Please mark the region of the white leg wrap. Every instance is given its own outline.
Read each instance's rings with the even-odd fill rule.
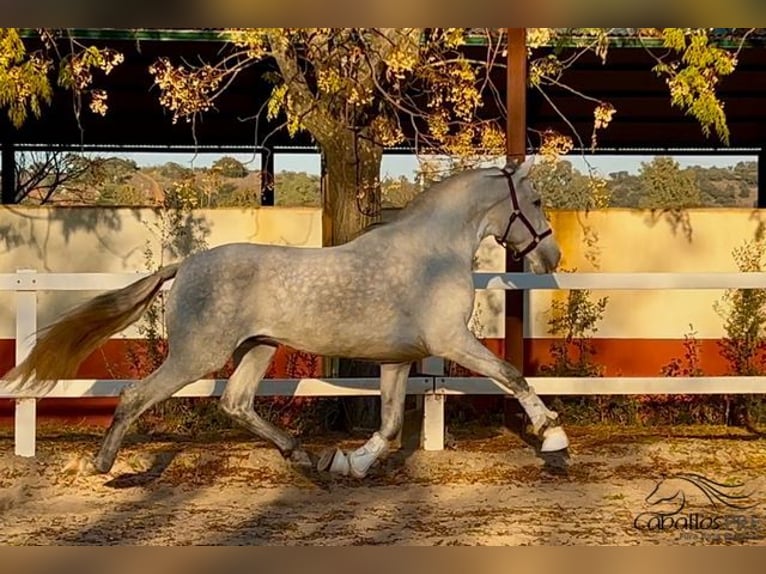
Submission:
[[[348,460],[351,475],[357,478],[363,478],[371,466],[387,449],[388,441],[376,431],[371,438],[361,447],[350,454]]]
[[[541,400],[535,393],[531,386],[527,391],[516,395],[520,403],[527,413],[531,420],[535,434],[540,435],[540,431],[544,428],[541,436],[542,440],[541,452],[554,452],[566,449],[569,445],[569,441],[567,436],[562,427],[558,424],[545,428],[546,424],[557,419],[559,415],[546,407]]]
[[[555,420],[558,416],[556,413],[548,409],[534,391],[535,390],[531,387],[526,391],[515,395],[530,418],[535,433],[539,433],[540,429],[550,420]]]

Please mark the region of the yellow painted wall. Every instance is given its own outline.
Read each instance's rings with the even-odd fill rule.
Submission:
[[[556,212],[551,215],[552,224],[563,251],[562,268],[575,268],[579,271],[626,272],[737,272],[732,250],[754,236],[760,224],[766,223],[766,212],[750,209],[691,209],[681,214],[653,214],[645,211],[613,209],[586,214],[577,212]],[[609,305],[596,337],[611,338],[655,338],[680,339],[688,330],[691,321],[700,338],[717,338],[723,336],[722,321],[713,309],[713,304],[723,296],[724,290],[676,290],[667,291],[593,291],[594,297],[609,296]],[[564,296],[563,292],[538,291],[530,293],[528,310],[529,334],[533,337],[551,337],[547,327],[551,298]],[[586,257],[588,250],[585,240],[588,233],[595,233],[600,268],[596,268]]]
[[[682,218],[631,210],[612,210],[587,213],[572,212],[552,212],[552,224],[564,254],[563,266],[585,271],[639,272],[643,271],[674,272],[736,271],[732,250],[754,236],[759,224],[766,219],[765,212],[747,209],[704,209],[687,211]],[[52,272],[130,272],[147,270],[143,252],[148,244],[156,254],[159,244],[158,219],[156,210],[124,208],[112,209],[86,207],[34,208],[6,207],[0,209],[0,272],[12,272],[23,267]],[[719,338],[722,334],[721,321],[712,308],[724,291],[686,291],[653,292],[633,291],[595,291],[593,295],[609,295],[610,302],[596,337],[681,339],[691,322],[702,338]],[[301,246],[320,246],[322,241],[320,208],[266,208],[254,209],[235,208],[194,211],[193,218],[209,246],[235,241],[244,241]],[[480,335],[486,338],[503,338],[504,295],[502,291],[480,291],[477,296],[481,319]],[[528,294],[528,337],[551,337],[546,325],[551,298],[564,296],[564,292],[539,291]],[[40,293],[40,325],[48,324],[61,311],[93,293]],[[481,246],[478,270],[503,271],[505,253],[490,239]],[[14,337],[13,295],[0,292],[0,338]],[[600,266],[597,270],[586,256],[589,249],[584,239],[590,233],[595,234]],[[125,335],[136,336],[133,327]]]
[[[39,207],[4,207],[0,211],[0,273],[14,272],[20,268],[30,268],[42,272],[131,272],[148,270],[144,251],[149,247],[155,254],[159,253],[161,230],[159,212],[149,208]],[[238,241],[292,245],[302,247],[321,246],[321,210],[317,208],[287,208],[266,207],[255,209],[231,208],[193,211],[189,225],[211,246]],[[38,293],[40,326],[47,324],[60,312],[94,293],[86,292]],[[0,291],[0,338],[14,337],[14,303],[12,294]],[[164,253],[164,260],[167,264],[174,259],[171,253]],[[134,327],[123,333],[128,336],[136,336]]]

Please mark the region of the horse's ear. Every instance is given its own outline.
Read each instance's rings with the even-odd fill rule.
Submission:
[[[506,172],[510,174],[515,174],[520,167],[520,163],[517,159],[513,159],[509,158],[506,163],[503,169]]]
[[[504,169],[508,173],[519,176],[521,178],[527,177],[534,163],[534,156],[528,156],[522,163],[515,159],[508,159]]]
[[[530,154],[525,160],[518,168],[518,174],[520,178],[524,178],[528,176],[530,171],[534,164],[534,156]]]

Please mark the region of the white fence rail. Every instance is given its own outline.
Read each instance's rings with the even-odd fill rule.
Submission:
[[[766,273],[557,273],[546,275],[523,273],[484,273],[474,273],[474,284],[477,289],[557,290],[561,289],[630,290],[766,288]],[[529,381],[540,395],[679,394],[766,394],[766,377],[725,376],[721,377],[528,377]],[[0,274],[0,291],[15,291],[16,338],[16,365],[24,359],[34,344],[37,327],[37,291],[93,291],[117,289],[148,274],[144,273],[37,273],[32,270],[20,270],[16,273]],[[447,395],[467,395],[508,394],[504,388],[490,379],[478,377],[445,377],[441,360],[425,360],[420,370],[426,375],[409,379],[408,394],[422,396],[424,400],[422,435],[425,450],[442,450],[444,443],[444,406]],[[258,396],[348,396],[379,395],[378,378],[302,379],[265,379],[259,387]],[[36,446],[36,398],[17,398],[5,388],[5,382],[0,380],[0,398],[15,398],[15,451],[18,456],[34,457]],[[80,379],[60,381],[46,397],[57,398],[110,397],[118,395],[129,380]],[[221,396],[226,380],[200,380],[175,393],[175,397],[204,397]]]

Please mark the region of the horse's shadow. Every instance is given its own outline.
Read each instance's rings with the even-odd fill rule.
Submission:
[[[178,455],[182,453],[183,449],[176,447],[169,447],[155,453],[150,468],[142,471],[131,473],[123,473],[105,482],[104,487],[119,489],[139,488],[149,486],[159,480]],[[319,489],[329,492],[335,486],[350,486],[359,484],[359,479],[337,475],[326,471],[319,471],[316,467],[319,454],[312,451],[310,455],[312,465],[308,466],[296,464],[285,461],[289,468],[290,472]],[[400,448],[394,451],[382,461],[372,467],[367,478],[373,481],[390,470],[392,464],[404,466],[406,459],[417,450],[413,445],[403,443]]]
[[[312,461],[312,467],[293,465],[293,471],[303,479],[323,490],[328,491],[337,486],[350,486],[387,484],[391,477],[405,471],[408,459],[422,449],[423,437],[421,424],[422,420],[422,409],[415,407],[405,410],[401,431],[396,439],[392,440],[387,454],[372,465],[364,479],[359,479],[349,476],[343,476],[326,471],[317,471],[317,461],[324,451],[329,448],[334,450],[335,446],[326,446],[315,448],[306,448]],[[356,437],[360,443],[369,438],[361,435]],[[355,447],[345,449],[346,454],[350,453]]]
[[[146,486],[151,484],[161,477],[163,473],[170,465],[176,457],[181,452],[181,448],[173,447],[162,449],[155,454],[151,466],[146,470],[134,473],[124,473],[117,476],[104,483],[104,486],[116,489],[122,489]]]
[[[407,460],[421,448],[422,436],[419,424],[420,418],[415,411],[408,411],[405,416],[405,424],[397,446],[382,460],[371,468],[368,477],[368,481],[384,480],[387,475],[405,467]],[[570,463],[570,454],[568,449],[555,452],[541,452],[542,441],[536,435],[532,434],[524,412],[512,413],[506,420],[505,427],[531,448],[543,463],[542,470],[553,476],[568,476]],[[163,448],[154,453],[151,465],[148,469],[133,473],[123,473],[111,479],[103,485],[109,488],[124,489],[149,486],[158,480],[179,454],[183,453],[183,448],[177,445]],[[312,463],[310,467],[287,462],[291,472],[301,479],[324,491],[329,491],[335,486],[358,484],[359,480],[349,477],[344,477],[327,472],[317,470],[316,463],[321,453],[315,452],[317,444],[308,449]]]
[[[526,417],[523,413],[516,413],[506,419],[506,427],[520,438],[525,443],[529,446],[534,449],[535,453],[543,462],[543,470],[551,475],[562,476],[567,476],[570,463],[570,456],[569,449],[552,452],[541,452],[542,440],[537,436],[529,432],[529,428]]]

